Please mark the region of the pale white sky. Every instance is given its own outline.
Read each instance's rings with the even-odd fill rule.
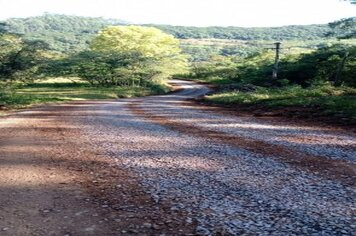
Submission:
[[[337,0],[0,0],[0,21],[12,17],[24,17],[40,15],[44,12],[94,17],[101,16],[107,18],[116,18],[125,20],[134,23],[151,23],[181,25],[208,26],[216,25],[225,26],[277,26],[297,24],[311,24],[326,23],[343,18],[356,16],[356,4],[352,5],[350,3]]]

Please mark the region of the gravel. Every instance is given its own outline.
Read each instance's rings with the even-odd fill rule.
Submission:
[[[265,121],[261,122],[258,118],[229,116],[225,114],[221,115],[210,112],[204,112],[196,107],[192,106],[182,105],[178,106],[176,103],[195,96],[188,92],[187,98],[183,92],[184,96],[172,96],[168,98],[162,97],[154,97],[145,101],[140,107],[150,114],[158,114],[161,116],[165,116],[175,121],[192,125],[208,130],[212,130],[253,139],[258,140],[262,140],[268,143],[282,145],[287,147],[294,148],[298,151],[331,159],[342,160],[356,162],[356,136],[346,135],[340,132],[331,131],[326,127],[322,129],[318,127],[303,126],[294,124],[269,123]],[[201,90],[198,95],[205,93],[207,90]],[[185,86],[189,87],[189,83]]]
[[[355,188],[343,184],[337,181],[327,180],[268,157],[225,144],[214,142],[204,138],[180,133],[166,127],[155,124],[148,120],[131,113],[126,106],[135,100],[127,100],[109,102],[99,106],[83,108],[79,113],[77,122],[82,124],[82,131],[86,134],[91,145],[104,147],[108,155],[116,159],[119,166],[137,174],[144,189],[156,202],[158,206],[169,205],[172,211],[184,211],[187,216],[185,221],[189,223],[197,222],[196,233],[200,235],[226,234],[237,235],[241,234],[278,235],[353,235],[356,229],[355,218]],[[318,154],[326,158],[346,160],[350,162],[355,161],[354,137],[306,127],[268,124],[260,121],[215,114],[204,112],[195,107],[186,107],[179,105],[184,99],[200,95],[208,91],[205,86],[176,81],[185,87],[185,91],[168,96],[159,96],[137,101],[143,101],[141,107],[152,113],[168,116],[180,122],[185,122],[210,129],[292,147],[299,151]],[[287,136],[296,136],[301,139],[312,136],[317,144],[286,141]],[[143,227],[149,227],[149,223],[143,223]],[[325,143],[318,142],[325,139]]]

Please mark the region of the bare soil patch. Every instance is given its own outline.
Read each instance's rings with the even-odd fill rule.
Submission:
[[[137,177],[128,171],[118,168],[117,161],[103,154],[102,150],[94,149],[83,137],[79,127],[65,122],[62,117],[72,114],[74,118],[76,103],[69,106],[57,106],[43,107],[32,112],[26,112],[20,115],[11,115],[0,124],[0,235],[111,235],[132,234],[153,235],[159,233],[172,233],[180,229],[182,233],[188,234],[193,233],[195,228],[194,224],[186,225],[181,212],[171,212],[169,206],[159,205],[151,199],[150,195],[146,194],[140,185]],[[86,104],[82,102],[78,106]]]

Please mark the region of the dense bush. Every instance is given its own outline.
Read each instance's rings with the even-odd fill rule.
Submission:
[[[351,46],[336,45],[334,46],[320,49],[308,54],[303,54],[295,58],[290,58],[287,60],[283,60],[281,64],[281,70],[280,77],[284,79],[288,79],[291,83],[295,83],[304,86],[308,86],[314,83],[329,81],[337,85],[343,84],[356,87],[356,46]],[[345,56],[347,56],[344,66],[342,63]],[[338,72],[340,70],[338,81],[336,81]]]
[[[176,73],[182,73],[186,71],[187,63],[185,56],[181,54],[178,40],[171,36],[155,28],[134,26],[113,26],[107,28],[99,33],[97,37],[91,42],[91,49],[52,62],[43,70],[47,73],[51,73],[55,76],[79,76],[92,84],[109,85],[122,85],[127,86],[142,85],[146,85],[163,78],[167,78]]]
[[[46,62],[51,55],[51,52],[48,51],[48,45],[41,41],[28,41],[24,40],[17,35],[6,33],[8,32],[3,31],[0,35],[0,81],[7,81],[20,80],[24,81],[33,79],[37,71],[41,64]]]
[[[192,77],[203,79],[208,79],[213,76],[223,77],[227,80],[242,84],[252,84],[262,86],[281,86],[289,84],[296,84],[307,87],[317,83],[322,83],[329,82],[337,86],[344,84],[344,85],[356,87],[356,46],[335,45],[330,47],[322,48],[306,53],[290,55],[281,60],[278,80],[272,80],[271,75],[274,62],[274,53],[271,51],[265,51],[245,58],[237,57],[212,57],[206,62],[197,62],[192,69]]]

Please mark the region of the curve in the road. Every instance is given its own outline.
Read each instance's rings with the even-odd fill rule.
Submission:
[[[175,93],[167,95],[112,101],[77,102],[52,106],[46,106],[17,114],[0,121],[0,215],[0,229],[4,235],[21,235],[25,234],[46,235],[50,234],[99,235],[136,234],[165,235],[189,234],[212,235],[216,234],[237,235],[245,234],[298,235],[351,235],[355,228],[353,220],[354,211],[355,188],[353,184],[356,150],[356,140],[354,136],[319,127],[277,122],[267,122],[257,118],[228,115],[194,105],[189,99],[203,95],[210,90],[207,86],[189,81],[176,80],[171,82],[182,89]],[[17,172],[16,179],[8,181],[11,174]],[[32,202],[23,204],[27,194]]]

